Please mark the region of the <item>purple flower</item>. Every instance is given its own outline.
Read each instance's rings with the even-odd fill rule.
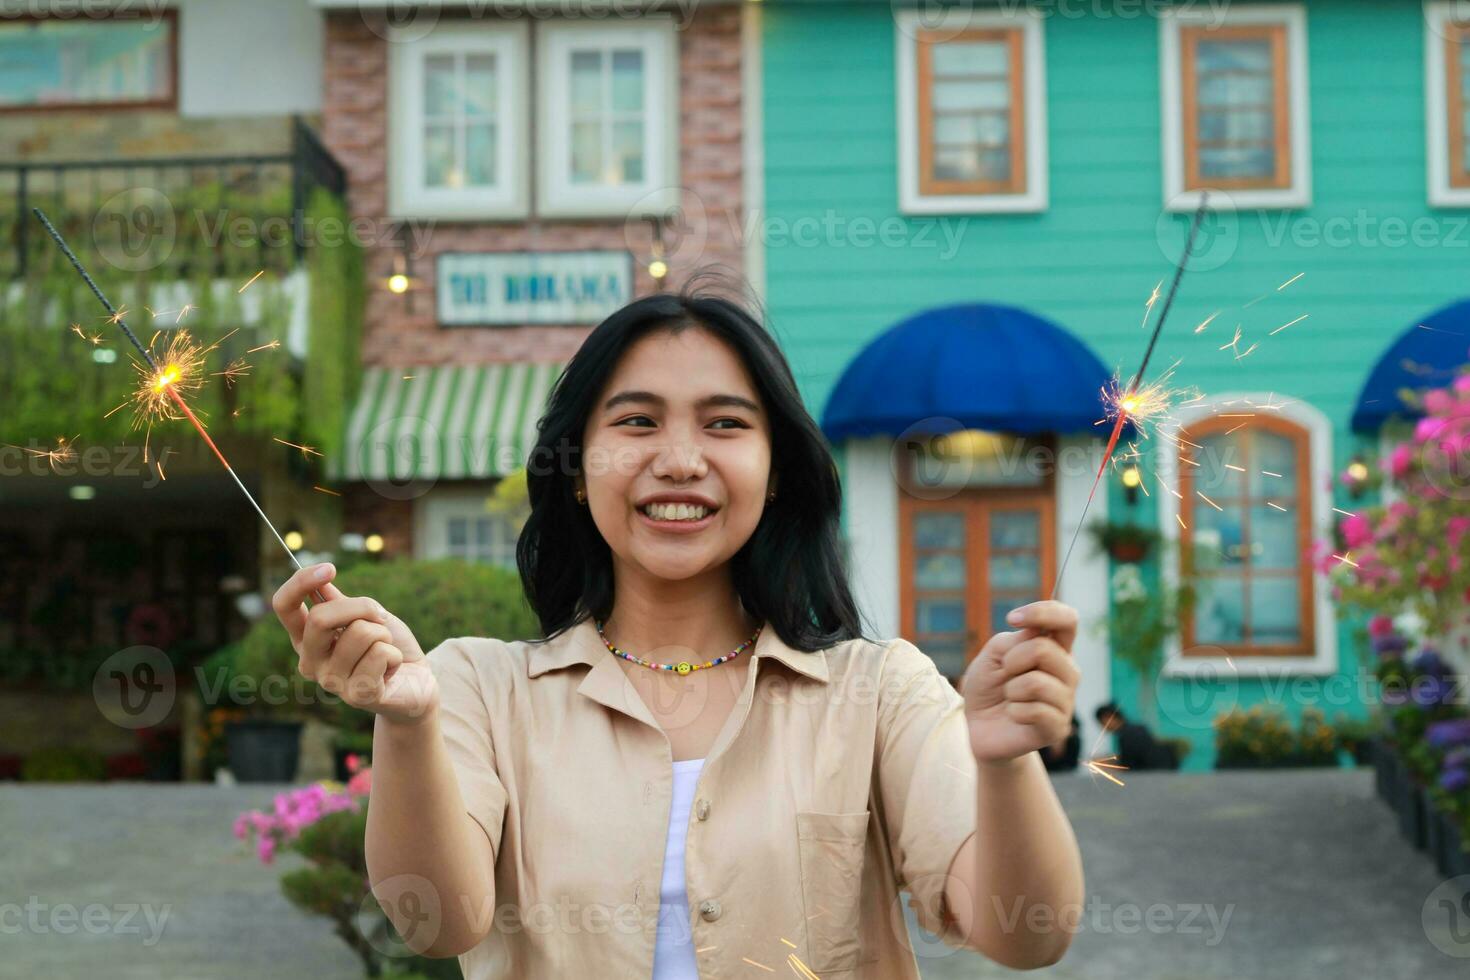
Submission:
[[[1470,769],[1462,768],[1457,768],[1444,771],[1440,777],[1439,784],[1445,791],[1454,792],[1470,787]]]
[[[1372,639],[1372,647],[1375,653],[1383,657],[1397,657],[1402,655],[1409,645],[1405,637],[1395,634],[1379,634]]]
[[[1442,769],[1446,770],[1456,768],[1470,768],[1470,744],[1464,744],[1450,750],[1444,757],[1442,763]]]
[[[1431,675],[1418,678],[1411,683],[1410,690],[1410,699],[1416,706],[1423,707],[1437,706],[1445,702],[1446,698],[1454,693],[1452,688],[1443,678]]]
[[[1437,748],[1444,748],[1460,745],[1470,745],[1470,716],[1431,723],[1425,728],[1427,745]]]
[[[1445,677],[1448,673],[1447,667],[1437,651],[1426,647],[1414,658],[1410,665],[1415,672],[1431,677],[1441,679]]]

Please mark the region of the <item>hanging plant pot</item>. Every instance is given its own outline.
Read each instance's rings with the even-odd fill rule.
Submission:
[[[295,781],[299,759],[302,722],[270,719],[244,719],[227,723],[225,730],[230,769],[238,782],[261,782],[286,783]]]
[[[1400,832],[1404,839],[1417,849],[1424,849],[1426,842],[1426,815],[1424,795],[1422,789],[1407,778],[1407,773],[1403,773],[1398,783],[1397,806]]]

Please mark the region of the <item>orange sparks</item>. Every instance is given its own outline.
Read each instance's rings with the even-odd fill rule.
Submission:
[[[1283,290],[1297,281],[1306,274],[1303,272],[1294,276],[1285,282],[1280,286],[1276,287],[1278,292]]]
[[[1298,323],[1307,318],[1308,314],[1303,314],[1303,315],[1270,331],[1270,335],[1274,335]]]
[[[1204,331],[1212,321],[1220,315],[1220,311],[1213,313],[1197,326],[1194,328],[1193,333],[1198,334],[1204,332]]]
[[[243,292],[263,275],[265,270],[261,270],[237,290],[237,294]]]
[[[251,354],[259,351],[278,348],[280,345],[280,340],[273,340],[265,344],[248,350],[247,349],[246,354]]]
[[[1248,425],[1248,422],[1242,422],[1235,426],[1230,429],[1226,430],[1225,434],[1227,435],[1231,434]]]
[[[1265,470],[1261,470],[1261,473],[1266,476],[1281,478],[1282,474],[1278,472],[1269,471]]]
[[[1228,464],[1224,464],[1225,468],[1244,473],[1246,471],[1243,467],[1236,465],[1226,463]]]
[[[323,493],[339,497],[343,495],[339,492],[335,491],[319,486],[314,485],[313,490]]]
[[[1102,776],[1120,786],[1126,786],[1124,782],[1111,774],[1108,770],[1127,771],[1128,767],[1108,761],[1117,757],[1109,756],[1104,759],[1090,760],[1086,764],[1089,771],[1096,775]]]
[[[1287,508],[1272,501],[1266,501],[1266,505],[1281,512],[1287,512]]]
[[[203,360],[205,352],[186,330],[179,330],[171,337],[164,351],[153,354],[154,368],[135,358],[132,362],[139,378],[131,402],[136,412],[134,427],[159,420],[183,418],[173,393],[181,395],[200,389],[204,382]]]
[[[1196,491],[1197,495],[1207,503],[1218,511],[1222,511],[1224,509],[1201,491]]]
[[[312,455],[321,456],[322,453],[310,446],[296,444],[277,438],[273,437],[273,440],[283,445],[297,449],[302,452],[303,456]]]
[[[1332,510],[1344,516],[1348,516],[1349,517],[1354,516],[1352,512],[1335,507],[1332,507]]]
[[[230,363],[223,371],[213,372],[213,376],[223,376],[226,380],[226,384],[231,386],[239,377],[249,373],[251,365],[242,358],[238,358]]]
[[[808,980],[820,980],[819,976],[808,967],[795,953],[788,954],[788,963],[797,975]]]
[[[1352,561],[1349,555],[1341,555],[1333,554],[1331,557],[1343,563],[1355,568],[1361,567],[1356,562]]]
[[[742,956],[741,959],[749,964],[760,968],[769,972],[775,972],[774,969],[766,965]]]
[[[1182,516],[1176,513],[1175,516],[1177,521],[1182,529],[1188,531],[1188,526],[1184,520],[1183,520]]]
[[[80,434],[69,439],[62,437],[57,437],[55,447],[50,449],[41,449],[4,444],[36,457],[45,459],[54,472],[58,464],[67,463],[73,461],[77,455],[72,445]]]
[[[181,308],[177,315],[175,323],[177,324],[181,322],[184,317],[195,308],[192,304],[185,303]]]
[[[115,313],[102,317],[107,320],[110,324],[115,325],[119,324],[126,316],[129,311],[124,307],[119,307]]]

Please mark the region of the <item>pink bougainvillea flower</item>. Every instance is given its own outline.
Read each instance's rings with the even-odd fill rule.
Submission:
[[[1350,549],[1360,548],[1372,541],[1373,535],[1372,528],[1366,516],[1361,513],[1354,513],[1342,519],[1341,528],[1345,542]]]
[[[1392,618],[1386,615],[1378,614],[1369,619],[1368,628],[1369,635],[1375,637],[1392,635],[1395,630]]]
[[[1431,415],[1443,415],[1449,411],[1454,401],[1452,394],[1446,389],[1441,388],[1428,391],[1424,397],[1424,404],[1426,412]]]
[[[1447,424],[1445,419],[1436,417],[1426,417],[1420,419],[1416,424],[1414,432],[1414,442],[1421,444],[1438,436]]]
[[[1453,388],[1456,393],[1462,395],[1470,395],[1470,374],[1462,374],[1453,381]]]
[[[371,767],[364,767],[355,773],[347,785],[347,792],[354,796],[369,796],[371,784]]]
[[[1390,456],[1389,463],[1390,471],[1395,479],[1402,479],[1407,475],[1411,467],[1413,458],[1413,448],[1407,444],[1400,444],[1394,448]]]

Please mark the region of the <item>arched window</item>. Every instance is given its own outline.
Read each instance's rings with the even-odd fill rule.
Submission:
[[[1182,524],[1180,558],[1182,574],[1196,588],[1196,603],[1181,625],[1182,656],[1218,656],[1221,649],[1233,656],[1311,656],[1315,649],[1312,568],[1308,557],[1312,523],[1310,436],[1305,428],[1287,419],[1258,411],[1213,416],[1182,429],[1178,443],[1179,520]]]

